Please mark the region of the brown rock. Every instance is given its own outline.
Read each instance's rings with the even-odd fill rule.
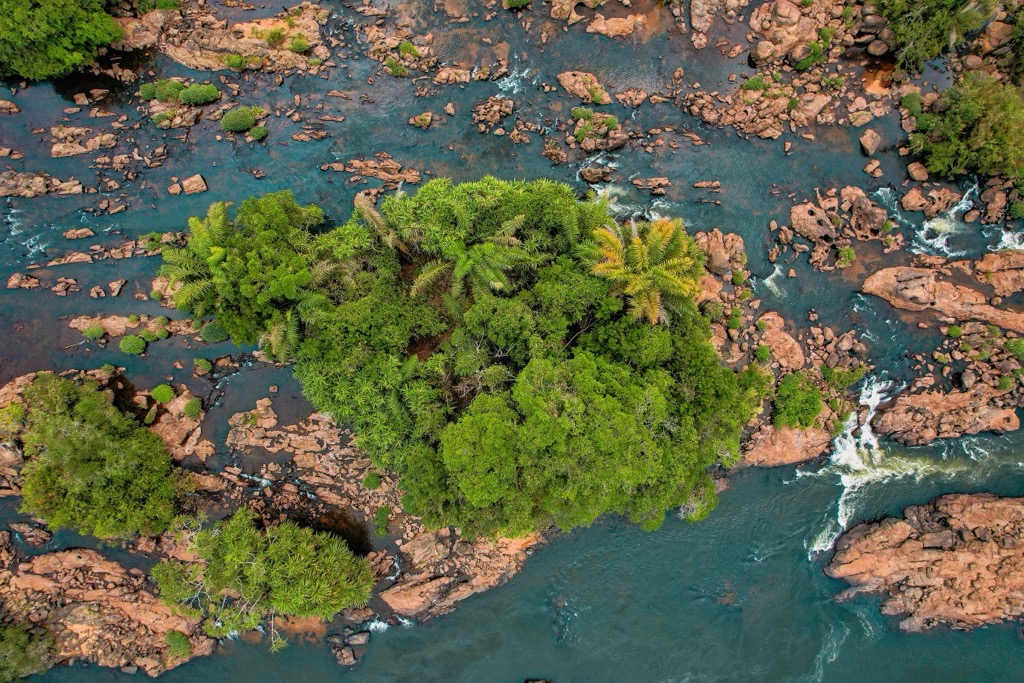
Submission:
[[[919,162],[913,162],[908,165],[908,174],[911,179],[920,182],[924,182],[928,180],[929,176],[927,170],[923,164]]]
[[[877,151],[881,144],[882,140],[880,135],[872,129],[869,128],[864,130],[859,139],[863,152],[868,156],[872,156]]]
[[[827,450],[832,438],[828,432],[814,427],[804,430],[789,427],[777,428],[765,424],[745,445],[742,463],[749,466],[768,467],[791,465],[815,459]]]
[[[196,174],[181,181],[181,186],[184,194],[189,195],[205,192],[208,190],[207,185],[201,174]]]
[[[904,519],[888,518],[876,523],[858,525],[841,536],[836,545],[836,552],[825,572],[852,585],[836,598],[844,601],[862,592],[880,591],[886,596],[881,609],[886,615],[905,615],[899,626],[903,631],[921,631],[941,624],[957,629],[968,629],[1020,616],[1024,611],[1024,559],[1018,546],[1024,530],[1024,498],[999,498],[990,494],[954,494],[940,497],[925,505],[908,507],[904,511]]]

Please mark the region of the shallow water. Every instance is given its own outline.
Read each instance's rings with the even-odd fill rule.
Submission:
[[[890,514],[944,492],[987,490],[1009,495],[1024,494],[1024,473],[1017,462],[1024,436],[1017,434],[907,449],[883,442],[874,453],[850,437],[829,465],[739,473],[708,520],[692,526],[674,517],[650,534],[615,518],[552,540],[506,586],[462,602],[454,614],[420,625],[374,632],[368,652],[356,669],[343,671],[325,646],[296,639],[283,653],[269,654],[265,643],[228,642],[212,657],[196,660],[163,676],[166,681],[330,681],[518,681],[532,677],[567,681],[922,680],[1011,681],[1024,679],[1018,628],[997,625],[970,633],[901,634],[869,596],[838,605],[832,598],[843,586],[822,573],[829,543],[844,526]],[[172,150],[165,164],[125,190],[133,207],[121,215],[96,217],[81,210],[98,202],[96,194],[0,202],[0,278],[94,242],[114,244],[123,236],[184,228],[188,216],[203,213],[210,202],[291,187],[300,201],[316,201],[337,221],[347,218],[357,185],[318,166],[384,151],[406,165],[460,182],[488,174],[506,178],[550,178],[572,184],[582,193],[591,188],[578,180],[579,162],[551,168],[536,133],[527,146],[475,130],[468,118],[475,103],[494,94],[512,97],[524,118],[549,126],[567,115],[567,99],[541,90],[565,69],[591,70],[616,91],[635,85],[656,92],[681,65],[687,82],[713,84],[746,66],[709,48],[697,54],[679,34],[629,42],[587,35],[579,25],[555,34],[544,49],[505,12],[489,23],[449,24],[423,2],[409,10],[421,32],[432,31],[443,59],[467,59],[494,49],[474,41],[486,34],[507,42],[513,76],[501,81],[442,87],[420,99],[411,80],[388,79],[365,57],[333,71],[329,80],[294,76],[278,88],[268,78],[244,82],[242,101],[286,111],[296,94],[348,119],[320,124],[332,137],[307,144],[289,140],[301,126],[272,115],[267,146],[213,141],[216,124],[202,121],[183,142],[149,126],[133,135],[143,154],[165,142]],[[691,229],[721,228],[744,236],[761,310],[774,309],[801,325],[813,307],[823,323],[866,333],[878,380],[905,381],[910,355],[934,349],[939,333],[915,328],[916,317],[855,293],[866,272],[909,258],[858,245],[859,263],[847,272],[815,273],[792,253],[768,264],[769,220],[787,221],[790,204],[814,197],[814,190],[854,184],[885,199],[903,182],[905,161],[894,150],[903,137],[895,116],[871,124],[883,135],[882,180],[865,176],[855,129],[816,128],[814,142],[788,135],[777,141],[741,140],[730,130],[709,129],[673,105],[643,105],[635,115],[615,103],[604,109],[635,131],[667,126],[696,132],[707,144],[696,147],[677,134],[678,149],[620,151],[600,159],[617,167],[612,192],[621,211],[681,215]],[[84,291],[61,300],[46,291],[0,291],[0,381],[40,368],[88,368],[116,362],[139,387],[173,379],[204,395],[221,391],[204,435],[223,445],[228,415],[251,408],[272,384],[281,387],[275,406],[285,421],[309,412],[287,370],[248,365],[212,386],[191,378],[191,359],[235,352],[229,343],[192,349],[181,337],[155,342],[144,360],[83,344],[59,317],[92,313],[168,313],[152,302],[134,300],[133,292],[147,293],[159,259],[137,259],[34,270],[47,287],[59,276],[77,277]],[[31,135],[30,129],[53,125],[79,83],[36,84],[12,97],[25,112],[0,122],[0,143],[27,154],[11,167],[94,181],[89,156],[50,161],[48,136]],[[950,220],[944,243],[936,242],[916,214],[900,217],[900,228],[917,250],[978,255],[1007,238]],[[72,666],[38,678],[50,681],[114,681],[128,678],[117,671]],[[171,197],[164,192],[173,177],[202,172],[211,190],[204,195]],[[423,132],[406,125],[406,118],[427,110],[437,113],[454,101],[459,115]],[[674,183],[663,199],[638,193],[629,179],[665,175]],[[350,43],[355,39],[349,20],[365,21],[337,2],[325,2],[337,15],[330,29]],[[88,287],[122,277],[131,281],[120,299],[87,299]],[[74,244],[61,238],[62,230],[90,226],[98,237]],[[203,76],[158,58],[160,75]],[[140,118],[127,98],[104,104],[110,110]],[[720,179],[721,195],[691,189],[692,182]],[[352,92],[350,102],[322,96],[330,88]],[[53,548],[89,541],[59,533]],[[0,520],[10,519],[14,502],[0,504]],[[793,141],[793,155],[782,152],[786,139]],[[232,19],[254,16],[232,9]],[[365,91],[375,103],[359,103]],[[220,453],[210,463],[229,463]]]

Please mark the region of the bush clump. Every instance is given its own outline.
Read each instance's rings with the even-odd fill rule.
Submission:
[[[960,338],[962,334],[962,329],[960,325],[955,324],[948,326],[947,332],[948,336],[955,339]]]
[[[178,95],[179,102],[189,105],[203,105],[211,103],[220,98],[220,92],[218,88],[212,84],[192,84],[181,91]]]
[[[386,505],[377,509],[374,515],[374,519],[375,533],[379,536],[386,536],[388,532],[388,525],[389,519],[392,513],[391,507]]]
[[[105,336],[105,328],[100,324],[95,324],[88,327],[83,331],[83,335],[90,341],[97,341]]]
[[[925,62],[938,58],[948,50],[955,49],[964,43],[968,36],[980,29],[990,17],[996,4],[995,0],[982,0],[966,3],[961,0],[880,0],[878,8],[882,16],[889,20],[889,27],[895,34],[891,43],[901,68],[915,72],[919,71]]]
[[[184,404],[183,411],[185,416],[191,419],[198,419],[202,413],[202,401],[197,397],[192,397]]]
[[[923,157],[928,171],[949,177],[974,172],[990,176],[1005,175],[1018,182],[1024,177],[1024,93],[1020,88],[1000,81],[990,76],[968,73],[960,83],[946,90],[940,98],[941,104],[932,111],[918,116],[918,130],[910,139],[911,149]]]
[[[238,107],[225,113],[221,120],[220,125],[221,129],[226,132],[241,133],[248,131],[256,125],[257,118],[263,111],[258,107]]]
[[[195,375],[204,375],[212,371],[213,365],[210,361],[204,358],[195,358],[193,362]]]
[[[190,657],[192,652],[191,642],[186,634],[180,631],[172,630],[165,633],[165,643],[168,647],[168,654],[171,659],[186,659]]]
[[[403,77],[407,75],[408,71],[404,65],[400,61],[393,57],[388,57],[384,63],[386,70],[394,77]]]
[[[200,336],[206,343],[219,343],[228,339],[229,335],[220,323],[215,321],[205,324],[200,332]]]
[[[150,393],[154,400],[159,403],[164,404],[169,402],[175,398],[175,392],[174,388],[167,384],[160,384],[153,388]]]
[[[271,650],[278,650],[285,642],[273,626],[275,617],[316,617],[328,621],[343,609],[366,606],[375,582],[374,574],[366,560],[355,556],[342,539],[334,535],[299,526],[289,521],[264,529],[258,528],[255,512],[243,509],[209,529],[199,521],[182,521],[177,531],[187,539],[188,547],[203,561],[186,563],[175,560],[164,560],[152,570],[163,601],[168,605],[185,608],[204,618],[203,628],[211,636],[220,637],[257,628],[265,617],[270,617]]]
[[[812,377],[805,371],[790,373],[781,379],[777,389],[774,404],[773,424],[777,427],[794,427],[806,429],[812,426],[824,406],[821,392],[815,384]]]
[[[94,382],[78,382],[43,373],[24,390],[27,408],[26,427],[21,436],[26,460],[24,468],[23,510],[43,518],[51,527],[67,527],[105,539],[126,538],[138,534],[155,535],[165,530],[175,513],[179,482],[166,447],[161,439],[114,406]]]
[[[55,645],[52,635],[40,627],[32,628],[27,624],[0,624],[0,682],[6,683],[46,671],[51,666]]]
[[[269,132],[267,128],[263,126],[256,126],[249,130],[249,135],[253,141],[262,141],[267,137]]]
[[[369,490],[375,490],[380,487],[382,480],[379,474],[372,472],[365,476],[362,483],[364,487]]]
[[[130,355],[140,355],[145,352],[147,343],[142,337],[135,335],[126,335],[119,341],[119,349],[124,353]]]
[[[292,52],[299,54],[307,52],[310,48],[308,41],[303,36],[295,36],[289,43],[287,49]]]
[[[242,71],[246,66],[246,60],[244,56],[240,54],[229,54],[224,57],[224,62],[226,66],[232,69]]]

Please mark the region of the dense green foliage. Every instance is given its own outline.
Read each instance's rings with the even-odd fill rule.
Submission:
[[[978,0],[970,3],[959,0],[880,0],[878,6],[882,15],[890,21],[890,27],[895,35],[893,46],[900,66],[908,70],[919,71],[925,61],[938,58],[945,52],[962,44],[967,35],[980,29],[989,18],[997,3],[993,0]]]
[[[1024,175],[1024,96],[1020,88],[999,81],[989,76],[970,73],[960,83],[944,92],[933,112],[918,116],[918,132],[911,137],[911,149],[923,156],[928,170],[945,176],[974,172],[992,176],[1004,175],[1019,181]]]
[[[206,618],[204,626],[209,635],[219,637],[256,628],[264,618],[271,618],[271,632],[275,649],[283,644],[272,624],[276,616],[317,617],[328,620],[343,609],[363,606],[369,601],[375,577],[368,563],[353,554],[342,539],[331,534],[311,530],[288,522],[263,530],[256,527],[256,514],[245,508],[210,528],[194,523],[184,523],[179,531],[187,536],[189,546],[203,562],[186,563],[174,560],[164,560],[152,572],[166,604],[176,605]]]
[[[126,335],[119,341],[119,349],[124,353],[130,355],[140,355],[145,351],[147,342],[139,336],[135,335]]]
[[[126,538],[138,533],[153,535],[166,529],[175,512],[178,484],[166,446],[160,439],[109,403],[108,395],[91,382],[82,383],[43,373],[26,388],[26,426],[21,436],[27,461],[24,468],[23,509],[46,520],[51,527],[68,527],[102,538]]]
[[[151,392],[153,399],[159,403],[167,403],[174,399],[175,393],[174,388],[167,384],[160,384],[153,388]]]
[[[302,323],[313,320],[327,303],[326,297],[312,293],[307,287],[322,281],[332,269],[330,236],[317,239],[308,231],[323,222],[323,212],[316,206],[299,207],[288,190],[248,200],[242,203],[233,222],[228,220],[228,204],[212,204],[204,221],[193,217],[189,222],[191,236],[186,249],[163,249],[166,275],[183,284],[174,296],[176,306],[201,317],[216,310],[218,326],[238,344],[253,344],[262,339],[274,355],[284,358],[297,346]],[[206,341],[224,340],[210,324],[200,333]],[[321,253],[326,257],[321,263],[316,260]]]
[[[191,656],[192,648],[188,637],[186,634],[176,630],[172,630],[165,633],[165,642],[168,646],[168,654],[173,659],[187,658]]]
[[[262,110],[258,107],[238,107],[227,112],[223,116],[220,123],[221,129],[226,132],[232,132],[239,133],[248,131],[256,125],[257,117],[262,114]]]
[[[471,533],[524,533],[553,523],[565,529],[587,524],[605,512],[624,514],[650,528],[658,526],[670,507],[706,510],[715,502],[708,469],[738,456],[740,431],[764,390],[764,379],[753,370],[741,376],[720,366],[706,320],[692,304],[702,256],[677,221],[616,225],[603,202],[579,202],[568,187],[550,182],[506,182],[491,178],[461,185],[431,180],[414,195],[389,196],[378,210],[361,203],[350,222],[317,236],[307,231],[321,219],[311,206],[301,210],[287,193],[244,202],[232,224],[223,205],[214,205],[207,221],[192,220],[193,237],[183,251],[164,250],[170,276],[184,283],[178,303],[201,314],[214,313],[237,342],[262,341],[276,358],[293,358],[306,394],[316,406],[353,425],[359,441],[378,467],[396,469],[407,494],[403,505],[433,525],[457,525]],[[253,231],[254,217],[272,209],[284,217]]]
[[[815,384],[812,377],[807,372],[794,372],[783,377],[778,386],[774,403],[773,424],[777,427],[796,427],[805,429],[813,425],[824,405],[821,392]]]
[[[178,95],[178,100],[184,104],[193,105],[203,105],[211,103],[217,100],[220,96],[220,92],[217,87],[212,84],[197,84],[195,83],[185,88]]]
[[[267,137],[269,133],[268,129],[264,126],[256,126],[249,130],[249,136],[255,141],[262,141]]]
[[[124,31],[105,11],[106,3],[102,0],[0,0],[0,77],[14,75],[34,80],[65,76],[80,66],[92,64],[100,48],[120,38]]]
[[[202,413],[202,401],[197,397],[190,397],[183,407],[183,412],[186,417],[193,419],[198,419]]]
[[[32,631],[26,624],[18,625],[0,625],[0,683],[5,683],[41,672],[48,668],[54,647],[53,639],[49,634],[38,629]]]

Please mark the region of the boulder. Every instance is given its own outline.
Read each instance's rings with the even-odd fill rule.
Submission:
[[[925,505],[906,507],[903,519],[888,518],[878,522],[858,525],[843,534],[836,543],[836,552],[825,571],[829,576],[846,581],[851,587],[837,596],[837,600],[847,600],[863,592],[880,592],[884,595],[883,614],[903,616],[898,628],[905,631],[920,631],[942,625],[958,629],[970,629],[987,624],[1020,617],[1024,611],[1024,558],[1019,547],[1024,528],[1024,498],[1000,498],[990,494],[946,494]]]
[[[859,139],[863,152],[868,156],[873,156],[880,146],[882,141],[881,137],[877,132],[872,129],[868,128],[860,135]]]
[[[189,195],[205,192],[208,190],[205,180],[201,174],[196,174],[181,181],[181,186],[184,194]]]
[[[929,176],[926,168],[921,162],[913,162],[908,165],[908,174],[911,179],[918,182],[926,182],[929,178]]]

